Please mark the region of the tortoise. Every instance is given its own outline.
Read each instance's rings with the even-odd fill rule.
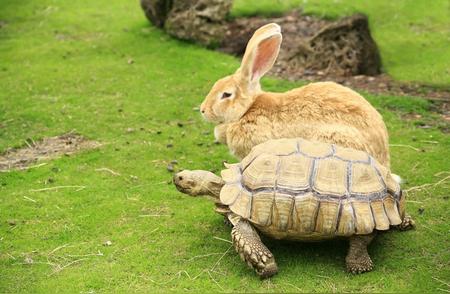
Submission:
[[[300,138],[270,140],[254,147],[251,151],[240,163],[227,164],[220,177],[211,172],[199,170],[192,171],[184,170],[174,175],[173,181],[179,191],[193,196],[200,195],[212,196],[216,203],[216,212],[225,215],[233,226],[231,235],[234,247],[242,259],[262,278],[269,277],[277,273],[278,269],[273,255],[262,242],[258,233],[271,238],[304,241],[317,241],[340,237],[349,238],[349,249],[346,258],[346,267],[349,272],[360,273],[371,271],[374,266],[366,248],[374,237],[377,231],[385,231],[394,226],[404,230],[414,227],[414,221],[405,214],[405,198],[402,194],[399,184],[388,170],[365,152],[330,144],[308,141]]]

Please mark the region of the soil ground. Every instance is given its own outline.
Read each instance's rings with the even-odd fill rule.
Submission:
[[[101,146],[97,142],[88,140],[82,136],[74,133],[69,133],[62,135],[53,137],[45,138],[36,142],[32,139],[28,139],[25,141],[26,145],[21,148],[10,148],[0,155],[0,172],[6,172],[14,169],[21,170],[29,168],[31,164],[33,164],[39,161],[54,159],[64,155],[68,156],[74,153],[87,149],[95,148]]]

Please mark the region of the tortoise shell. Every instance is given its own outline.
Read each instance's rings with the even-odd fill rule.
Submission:
[[[329,144],[309,141],[301,139],[279,139],[268,141],[254,147],[250,153],[239,163],[226,165],[227,169],[223,170],[221,174],[225,184],[220,193],[220,199],[222,203],[229,206],[230,210],[239,216],[250,221],[263,233],[278,239],[298,239],[302,240],[331,238],[337,236],[350,236],[356,234],[369,234],[374,230],[388,230],[391,225],[400,225],[404,212],[404,202],[399,185],[394,179],[389,171],[369,155],[364,152]]]

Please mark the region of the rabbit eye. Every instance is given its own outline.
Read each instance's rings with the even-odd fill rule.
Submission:
[[[232,93],[226,92],[225,91],[222,95],[221,99],[223,99],[228,98],[232,96]]]

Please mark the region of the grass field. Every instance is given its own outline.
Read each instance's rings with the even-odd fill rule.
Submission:
[[[101,148],[50,161],[44,166],[26,171],[0,173],[0,291],[9,293],[186,291],[289,292],[437,292],[450,290],[449,211],[449,181],[440,181],[449,176],[450,140],[438,127],[443,123],[430,102],[419,98],[364,95],[382,114],[390,131],[393,170],[405,179],[405,189],[424,184],[442,182],[409,193],[407,208],[418,224],[416,231],[387,233],[379,236],[369,249],[376,266],[374,272],[356,276],[344,272],[345,242],[306,243],[266,242],[278,261],[281,272],[271,280],[261,281],[241,261],[230,247],[230,230],[207,200],[189,198],[176,191],[170,183],[171,175],[166,169],[167,162],[177,159],[179,168],[220,170],[222,160],[234,161],[224,146],[213,144],[212,126],[204,122],[193,108],[198,106],[214,81],[234,70],[240,63],[234,58],[173,39],[148,24],[136,1],[111,1],[3,0],[0,5],[0,150],[24,145],[27,138],[38,139],[75,130],[85,136],[104,144]],[[403,44],[391,34],[404,31],[405,19],[388,23],[373,19],[372,25],[388,71],[400,79],[447,84],[448,55],[437,54],[448,38],[439,32],[428,32],[437,39],[435,45],[419,46],[410,35],[402,35],[409,40]],[[445,11],[432,1],[425,10],[433,17],[430,22],[418,21],[418,27],[426,31],[430,27],[441,30]],[[308,0],[306,11],[319,13],[332,5],[331,15],[360,9],[346,2],[335,5]],[[264,79],[265,89],[281,91],[293,88],[295,84],[273,79]],[[363,10],[375,9],[372,15],[393,13],[386,1],[375,1]],[[258,11],[257,1],[245,2],[241,0],[236,5],[234,14]],[[406,5],[401,12],[420,20],[419,11],[427,2],[415,1],[418,6]],[[85,186],[82,190],[65,188],[36,192],[32,190],[59,186]],[[97,171],[106,167],[120,175]],[[417,64],[416,55],[428,58]],[[416,113],[421,118],[405,119]]]

